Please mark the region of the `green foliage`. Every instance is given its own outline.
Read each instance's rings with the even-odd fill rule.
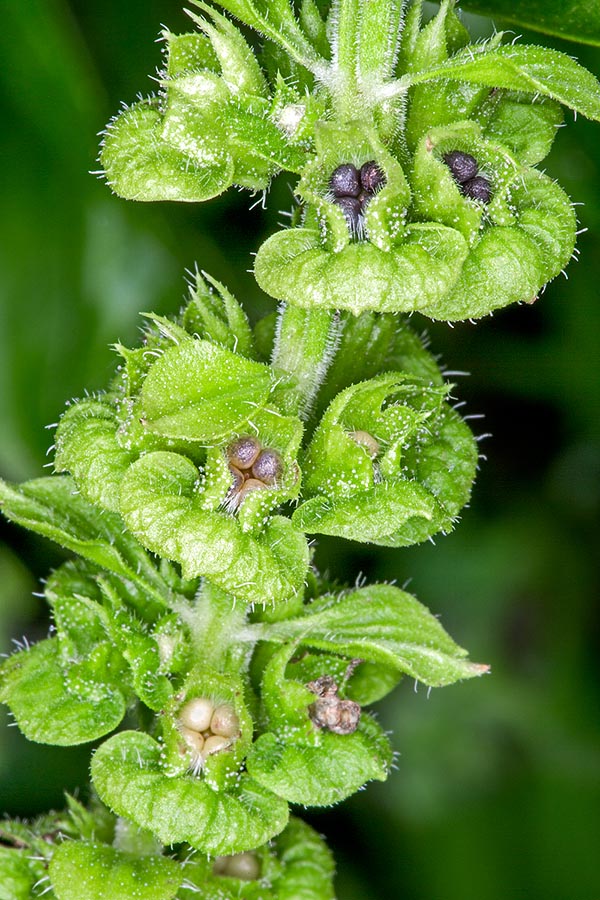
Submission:
[[[594,0],[583,5],[577,0],[526,0],[468,0],[465,7],[486,15],[491,15],[546,34],[565,38],[582,43],[600,45],[600,4]]]
[[[490,667],[472,663],[430,612],[404,591],[385,583],[349,590],[325,585],[312,567],[306,534],[323,534],[392,547],[407,546],[449,531],[469,499],[478,461],[477,444],[455,407],[437,362],[397,314],[420,311],[434,320],[476,319],[513,302],[531,301],[566,265],[575,248],[576,221],[571,202],[558,185],[535,168],[547,155],[563,116],[559,104],[600,120],[600,89],[594,77],[562,52],[501,44],[502,35],[473,45],[450,0],[424,25],[419,2],[341,0],[337,3],[237,0],[217,4],[267,40],[259,56],[234,22],[206,3],[194,0],[197,34],[164,34],[167,52],[159,95],[124,110],[107,129],[101,158],[109,184],[126,199],[199,201],[214,198],[232,186],[265,192],[280,170],[299,176],[291,227],[273,234],[258,251],[254,271],[260,287],[285,305],[252,329],[243,308],[222,283],[197,273],[189,302],[174,321],[151,313],[142,348],[117,347],[122,362],[107,391],[72,403],[57,429],[55,475],[16,486],[0,482],[0,502],[7,517],[77,555],[54,572],[44,590],[55,620],[53,636],[14,654],[0,666],[0,695],[28,739],[63,746],[98,740],[128,722],[94,751],[92,785],[106,808],[69,802],[68,814],[31,827],[11,824],[0,850],[0,872],[18,900],[44,881],[58,900],[93,897],[186,898],[333,900],[331,856],[311,830],[289,816],[289,803],[325,807],[388,775],[393,761],[391,742],[366,707],[387,695],[405,675],[434,688],[484,674]]]

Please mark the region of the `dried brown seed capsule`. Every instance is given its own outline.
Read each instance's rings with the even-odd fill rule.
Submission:
[[[261,444],[255,437],[249,436],[243,436],[231,443],[227,449],[227,454],[230,464],[240,470],[250,469],[261,451]]]
[[[194,698],[184,705],[179,712],[179,722],[183,727],[196,732],[203,732],[209,727],[214,711],[214,704],[207,698]]]
[[[349,197],[357,197],[361,189],[361,185],[359,173],[355,166],[349,163],[338,166],[331,175],[329,185],[331,190],[336,198]]]
[[[336,696],[327,696],[317,699],[309,708],[309,716],[316,726],[341,735],[352,734],[357,728],[360,720],[361,708],[358,703],[348,700],[343,700]]]
[[[359,229],[363,207],[363,203],[357,198],[347,196],[338,198],[335,202],[342,210],[346,219],[348,226],[351,231],[355,231]]]
[[[203,753],[205,757],[219,752],[230,747],[232,742],[230,738],[227,738],[220,735],[211,735],[205,738],[203,749]]]
[[[252,475],[264,483],[270,485],[275,483],[281,475],[283,470],[283,465],[281,457],[277,451],[270,449],[265,449],[260,452],[252,467]]]
[[[485,204],[489,203],[492,197],[492,192],[490,183],[484,176],[476,176],[462,185],[462,191],[467,197]]]
[[[214,734],[228,738],[234,737],[238,735],[240,730],[239,719],[235,711],[231,705],[227,704],[223,704],[215,708],[210,724],[210,729]]]
[[[380,446],[378,442],[369,432],[362,430],[358,430],[356,431],[349,432],[349,435],[356,444],[365,449],[371,458],[375,459],[378,455],[380,451]]]
[[[374,193],[382,187],[386,182],[385,174],[375,161],[371,160],[363,164],[360,171],[360,178],[363,189],[370,194]]]
[[[326,729],[337,734],[344,735],[353,733],[357,728],[360,720],[361,708],[359,704],[353,701],[340,699],[338,695],[338,688],[332,676],[324,675],[314,681],[309,682],[306,687],[317,695],[317,700],[309,706],[309,716],[316,727]]]
[[[478,163],[472,155],[458,150],[454,150],[444,155],[444,161],[450,170],[453,177],[459,184],[463,184],[476,176],[478,172]]]
[[[222,856],[215,859],[213,865],[213,874],[217,875],[221,875],[247,881],[257,880],[261,873],[259,859],[252,853],[247,852],[228,856]]]

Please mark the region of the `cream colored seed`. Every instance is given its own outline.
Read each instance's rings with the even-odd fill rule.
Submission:
[[[240,727],[239,724],[239,719],[232,706],[228,704],[224,704],[216,708],[211,720],[210,727],[213,734],[229,738],[234,737],[239,734]]]
[[[362,430],[358,430],[349,432],[349,436],[360,446],[365,449],[372,459],[376,458],[380,451],[380,446],[378,442],[369,432]]]
[[[198,697],[191,700],[183,706],[179,713],[179,721],[184,727],[197,732],[202,732],[208,729],[214,712],[214,704],[207,698]]]
[[[246,852],[231,856],[228,858],[225,870],[227,876],[247,881],[257,880],[260,876],[260,865],[259,861],[253,853]]]
[[[189,748],[197,754],[201,754],[203,750],[205,742],[203,735],[196,731],[183,726],[181,726],[179,730],[185,742]]]
[[[203,753],[205,757],[219,752],[227,748],[231,745],[231,740],[225,737],[218,735],[213,735],[206,738],[204,742]]]

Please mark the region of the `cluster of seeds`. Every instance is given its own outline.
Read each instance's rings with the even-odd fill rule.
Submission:
[[[178,729],[192,755],[191,767],[196,773],[200,771],[206,758],[230,747],[240,733],[239,719],[233,707],[229,704],[214,704],[209,698],[197,697],[189,701],[180,709],[178,717]]]
[[[227,495],[226,502],[227,508],[232,511],[237,510],[245,498],[250,492],[275,486],[281,476],[283,469],[283,462],[278,452],[272,449],[263,447],[258,439],[252,436],[242,436],[227,447],[227,457],[230,471],[233,477],[233,483]]]
[[[471,155],[458,150],[454,150],[444,155],[444,160],[460,190],[463,194],[471,199],[487,204],[491,201],[492,194],[491,186],[488,179],[478,174],[479,168],[476,159]]]
[[[359,171],[352,163],[342,164],[335,169],[330,178],[329,186],[333,196],[333,202],[341,208],[346,218],[349,228],[353,231],[359,231],[362,225],[363,217],[366,207],[374,195],[386,183],[386,177],[375,161],[371,160],[363,164]]]
[[[338,694],[339,688],[332,677],[328,675],[324,675],[309,683],[305,686],[318,697],[309,707],[309,716],[314,725],[320,729],[324,729],[340,735],[352,734],[357,728],[360,720],[361,708],[359,704],[353,701],[340,698]]]
[[[216,857],[213,864],[213,874],[228,877],[235,878],[245,881],[253,881],[259,879],[261,872],[260,863],[256,855],[250,852],[245,852],[233,855]]]

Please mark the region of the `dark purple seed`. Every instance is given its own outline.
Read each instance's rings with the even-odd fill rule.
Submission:
[[[356,231],[358,229],[363,208],[363,203],[360,199],[352,197],[342,197],[335,200],[335,202],[342,210],[346,218],[347,224],[351,231]]]
[[[227,450],[227,455],[230,463],[237,468],[243,470],[251,468],[251,467],[261,451],[261,444],[257,439],[251,436],[243,436],[230,444]]]
[[[468,197],[474,200],[487,204],[490,202],[492,195],[491,185],[485,177],[481,176],[476,176],[462,185],[462,192]]]
[[[281,457],[275,450],[269,449],[264,449],[258,456],[252,468],[252,473],[253,477],[268,485],[275,483],[281,475],[283,468]]]
[[[361,186],[359,173],[354,165],[349,163],[338,166],[334,171],[331,176],[329,184],[331,190],[336,198],[349,197],[357,197],[360,191]]]
[[[361,183],[365,191],[372,194],[376,192],[381,187],[386,183],[385,175],[375,161],[368,161],[361,166],[360,175]]]
[[[454,178],[459,184],[463,184],[476,176],[478,172],[478,163],[472,155],[465,153],[461,151],[455,150],[444,155],[444,160]]]

